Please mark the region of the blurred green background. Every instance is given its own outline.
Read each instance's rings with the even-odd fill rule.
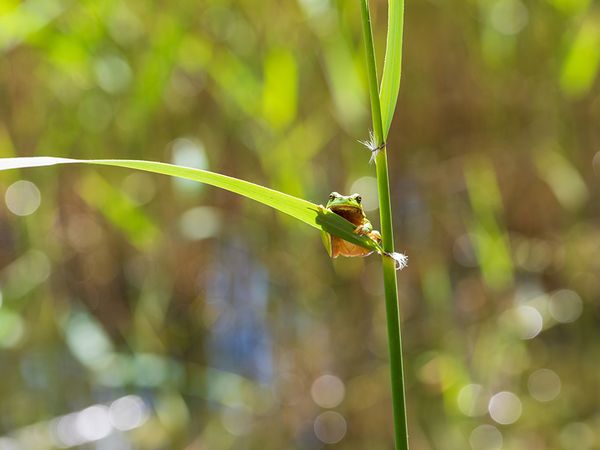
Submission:
[[[73,167],[5,171],[1,174],[0,235],[0,450],[67,448],[224,450],[229,449],[389,449],[392,445],[391,407],[380,261],[376,257],[329,260],[316,231],[260,205],[214,188],[121,169]],[[411,443],[415,450],[600,449],[600,208],[598,202],[600,159],[600,5],[590,0],[434,0],[407,2],[403,77],[399,104],[388,142],[397,247],[409,256],[409,267],[399,274]],[[3,0],[0,4],[0,157],[47,155],[83,158],[142,158],[205,168],[257,182],[322,204],[331,190],[362,193],[369,217],[378,222],[374,168],[358,140],[367,138],[370,123],[358,0],[213,0],[164,2],[100,0]],[[385,43],[386,2],[371,1],[380,65]]]

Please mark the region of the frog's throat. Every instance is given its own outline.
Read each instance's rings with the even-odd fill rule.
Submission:
[[[356,226],[361,225],[363,222],[364,216],[362,211],[358,208],[350,206],[334,206],[330,207],[331,211],[347,220],[352,223]]]

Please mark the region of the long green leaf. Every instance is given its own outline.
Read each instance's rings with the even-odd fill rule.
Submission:
[[[386,139],[390,128],[396,106],[400,85],[402,61],[403,24],[404,20],[404,0],[389,0],[388,5],[388,28],[385,58],[380,93],[381,110],[383,125],[383,138]]]
[[[236,193],[264,204],[289,215],[320,230],[333,234],[358,245],[380,252],[381,248],[377,243],[365,236],[357,235],[354,231],[354,225],[337,215],[310,202],[263,186],[214,172],[153,161],[108,159],[100,160],[83,160],[53,157],[23,157],[19,158],[0,158],[0,170],[46,166],[61,164],[87,164],[113,166],[139,170],[191,180],[207,184]]]

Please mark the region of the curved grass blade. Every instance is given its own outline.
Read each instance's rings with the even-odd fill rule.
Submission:
[[[388,5],[388,29],[386,45],[386,49],[383,72],[379,96],[381,104],[381,110],[383,126],[383,139],[386,140],[390,128],[396,106],[400,86],[402,62],[403,28],[404,16],[404,0],[389,0]]]
[[[264,204],[289,215],[315,228],[338,236],[348,241],[381,253],[381,246],[366,236],[357,235],[354,231],[354,225],[341,217],[311,202],[259,185],[232,177],[209,171],[159,162],[139,160],[121,160],[115,159],[87,160],[53,157],[21,157],[19,158],[0,158],[0,170],[47,166],[62,164],[85,164],[113,166],[138,170],[177,177],[207,184],[236,193]]]

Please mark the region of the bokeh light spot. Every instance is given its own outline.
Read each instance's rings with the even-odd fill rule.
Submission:
[[[478,384],[468,384],[461,389],[457,397],[457,403],[460,411],[467,416],[474,417],[486,414],[489,399],[483,387]]]
[[[112,345],[110,339],[105,332],[101,325],[92,318],[83,313],[75,313],[65,322],[65,331],[67,342],[72,353],[84,364],[89,367],[96,368],[102,367],[110,358],[112,351]]]
[[[9,186],[5,194],[5,201],[8,208],[13,214],[20,216],[25,216],[33,214],[39,207],[41,203],[41,195],[39,190],[35,184],[26,180],[19,180]]]
[[[531,306],[517,306],[516,311],[518,322],[518,329],[521,339],[531,339],[537,336],[543,330],[543,319],[539,311],[535,308]]]
[[[58,441],[59,445],[65,447],[70,447],[79,445],[85,442],[85,438],[78,433],[77,426],[78,413],[72,413],[61,417],[53,421],[53,433]]]
[[[19,343],[24,334],[25,328],[25,324],[20,315],[4,308],[0,312],[0,347],[8,348],[13,347]]]
[[[518,396],[511,392],[503,391],[496,394],[491,398],[488,406],[489,414],[495,422],[505,425],[511,424],[517,421],[521,415],[522,409],[521,401]]]
[[[143,34],[144,26],[142,22],[135,13],[123,3],[119,3],[113,7],[111,16],[107,18],[107,24],[110,35],[114,40],[125,46],[129,45]]]
[[[122,188],[129,199],[137,205],[143,205],[151,201],[154,197],[156,193],[156,185],[153,177],[145,173],[132,173],[125,177],[122,183]]]
[[[357,193],[361,194],[362,200],[362,206],[365,211],[373,211],[379,209],[378,198],[377,178],[370,176],[365,176],[354,181],[349,190],[349,193]]]
[[[316,404],[323,408],[334,408],[342,402],[345,396],[345,386],[341,379],[333,375],[326,374],[319,377],[314,381],[311,387],[311,396]]]
[[[93,441],[101,439],[109,435],[113,429],[109,419],[108,407],[104,405],[95,405],[81,411],[77,416],[75,425],[78,432],[86,441]]]
[[[309,15],[314,16],[318,16],[323,15],[330,10],[331,6],[330,0],[300,0],[300,4],[302,5]]]
[[[6,437],[2,437],[1,439],[0,437],[0,450],[21,450],[22,447],[19,444],[15,439],[10,438]]]
[[[594,432],[589,425],[579,422],[575,422],[567,425],[560,431],[560,441],[564,450],[588,450],[594,443]]]
[[[573,322],[579,318],[583,309],[583,303],[579,295],[575,291],[565,289],[555,292],[551,297],[549,303],[549,309],[550,313],[554,319],[561,323],[568,323]]]
[[[347,431],[347,425],[346,421],[342,415],[336,412],[330,411],[326,411],[318,416],[315,420],[314,425],[314,430],[315,434],[320,441],[327,444],[334,444],[340,442],[344,437]]]
[[[199,140],[190,138],[178,138],[172,142],[172,162],[178,165],[201,169],[208,169],[208,161],[204,146]],[[177,189],[184,193],[195,193],[202,189],[203,185],[192,180],[178,178],[174,178],[173,181]]]
[[[528,379],[528,388],[531,395],[534,399],[543,402],[547,402],[556,398],[559,394],[561,390],[561,381],[558,375],[553,371],[549,369],[539,369],[531,374]]]
[[[503,439],[502,435],[498,429],[491,425],[485,424],[477,427],[472,431],[469,438],[469,442],[473,450],[498,450],[502,449]]]
[[[185,138],[177,138],[172,145],[172,153],[173,151],[172,159],[174,164],[201,169],[206,169],[208,165],[204,147],[202,143],[195,139]]]
[[[189,240],[202,240],[217,235],[221,225],[221,217],[218,209],[210,207],[195,207],[184,212],[181,217],[179,223],[179,228],[182,235]]]
[[[130,82],[132,77],[131,69],[126,61],[120,57],[115,55],[107,55],[96,60],[94,66],[95,75],[99,86],[107,92],[112,94],[121,92],[126,89]]]
[[[134,395],[130,395],[121,398],[115,401],[110,405],[109,409],[110,423],[117,429],[123,431],[127,431],[138,427],[145,423],[148,418],[149,414],[148,408],[145,403],[140,397]]]
[[[490,14],[490,20],[493,27],[499,32],[506,35],[514,35],[520,32],[527,25],[529,18],[529,14],[526,6],[519,0],[498,0],[491,9]]]

